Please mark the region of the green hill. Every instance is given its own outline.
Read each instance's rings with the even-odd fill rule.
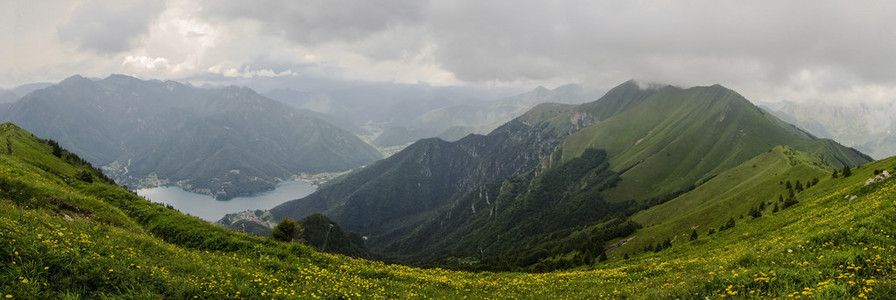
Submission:
[[[278,181],[298,174],[349,170],[381,158],[376,150],[353,135],[326,122],[259,95],[247,88],[201,89],[171,81],[146,81],[120,75],[113,75],[102,80],[94,81],[78,76],[71,77],[56,85],[32,92],[11,106],[0,119],[11,121],[30,131],[54,140],[103,169],[120,183],[135,187],[143,186],[150,179],[159,180],[223,199],[231,198],[237,195],[273,189]]]
[[[714,176],[778,145],[785,145],[816,155],[826,164],[834,168],[857,165],[872,160],[866,155],[827,140],[820,140],[766,113],[735,92],[715,84],[715,86],[684,89],[667,86],[637,105],[606,120],[572,135],[563,142],[560,160],[564,161],[576,157],[588,148],[604,149],[609,153],[613,170],[622,173],[620,185],[608,193],[610,198],[620,200],[640,200],[660,197],[691,188]]]
[[[287,217],[298,219],[315,212],[322,212],[349,230],[369,237],[368,245],[372,251],[392,255],[406,255],[415,248],[400,248],[399,240],[406,238],[426,222],[432,222],[439,212],[450,207],[458,207],[456,201],[483,185],[499,183],[505,179],[529,172],[553,152],[558,144],[570,134],[601,120],[604,106],[611,107],[605,110],[618,109],[620,100],[644,99],[656,90],[640,88],[635,82],[628,82],[608,92],[596,105],[580,106],[547,103],[536,106],[525,114],[499,127],[487,135],[470,135],[455,142],[447,142],[437,139],[420,140],[398,153],[337,180],[304,198],[285,203],[271,210],[277,220]]]
[[[710,235],[702,234],[695,240],[676,239],[668,249],[656,252],[641,252],[622,260],[612,250],[607,261],[572,270],[540,274],[447,271],[440,269],[420,269],[318,253],[299,243],[283,243],[230,231],[150,202],[105,181],[95,169],[67,151],[35,137],[8,122],[0,127],[0,297],[14,299],[69,298],[189,298],[210,299],[381,298],[568,299],[632,298],[637,299],[676,298],[815,298],[832,299],[861,298],[884,299],[896,294],[896,238],[896,208],[891,200],[896,198],[896,181],[891,178],[865,185],[866,180],[885,170],[892,172],[896,166],[896,158],[874,162],[852,170],[851,177],[821,178],[819,183],[797,195],[798,205],[757,218],[737,219],[735,227]],[[791,150],[777,148],[763,160],[771,162]],[[793,151],[796,159],[804,155]]]
[[[493,270],[542,270],[586,263],[606,252],[602,244],[627,235],[642,226],[628,218],[634,213],[675,198],[706,183],[721,174],[781,144],[806,153],[821,168],[838,168],[869,162],[869,157],[829,140],[820,140],[762,111],[734,91],[718,86],[683,89],[670,86],[650,85],[629,81],[615,88],[595,102],[575,106],[552,104],[541,105],[486,136],[470,136],[453,143],[436,140],[422,140],[392,157],[323,188],[308,197],[275,207],[273,215],[297,218],[315,211],[323,212],[347,228],[370,237],[370,250],[403,262],[472,257],[483,260],[483,268]],[[564,262],[538,266],[545,259],[562,257]],[[682,207],[680,213],[689,213],[698,207]]]

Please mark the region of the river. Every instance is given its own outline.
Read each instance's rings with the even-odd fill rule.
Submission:
[[[137,194],[153,202],[169,204],[181,212],[195,216],[210,222],[219,221],[225,214],[258,209],[266,210],[290,200],[301,198],[315,191],[314,187],[304,181],[298,181],[287,181],[279,183],[275,190],[236,197],[229,200],[217,200],[209,195],[195,193],[186,191],[176,186],[170,186],[142,189],[136,190]]]

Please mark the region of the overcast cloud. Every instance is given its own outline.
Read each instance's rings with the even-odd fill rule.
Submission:
[[[758,102],[795,101],[893,101],[896,90],[896,1],[727,1],[709,0],[675,1],[389,1],[339,0],[295,1],[139,1],[12,1],[0,3],[0,87],[5,88],[36,81],[57,81],[74,74],[103,77],[116,72],[144,78],[173,79],[231,78],[242,84],[253,78],[273,79],[321,78],[448,85],[551,87],[574,81],[593,88],[608,88],[631,78],[688,86],[721,83]]]

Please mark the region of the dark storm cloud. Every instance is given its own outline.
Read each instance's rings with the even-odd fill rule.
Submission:
[[[470,1],[463,4],[441,4],[430,17],[431,28],[439,43],[438,60],[462,80],[475,81],[494,79],[512,80],[517,77],[540,79],[565,74],[582,74],[602,72],[628,73],[634,76],[648,76],[666,73],[703,80],[736,75],[731,67],[753,65],[757,75],[768,76],[768,80],[779,80],[802,69],[828,65],[873,78],[881,75],[881,63],[892,66],[894,62],[886,52],[894,51],[893,19],[881,16],[881,11],[893,11],[891,5],[883,2],[859,7],[853,3],[807,2],[781,2],[689,1],[684,2],[644,1],[561,2],[556,5],[531,4],[502,5],[487,1]]]
[[[851,74],[857,78],[874,81],[895,81],[896,73],[886,71],[896,66],[896,61],[889,57],[896,49],[894,5],[884,1],[855,3],[828,1],[468,1],[347,1],[238,1],[209,9],[208,13],[221,19],[242,18],[259,22],[268,34],[281,35],[304,46],[337,41],[372,59],[396,59],[399,53],[417,53],[428,44],[436,49],[431,55],[441,67],[465,82],[540,80],[563,78],[658,77],[653,79],[688,83],[704,83],[716,80],[743,80],[782,81],[806,69],[828,69]]]
[[[0,36],[10,47],[0,47],[0,60],[12,65],[0,77],[4,86],[63,78],[79,72],[102,77],[115,72],[159,78],[185,78],[209,74],[244,80],[293,76],[395,82],[423,82],[436,85],[530,86],[577,82],[596,87],[608,87],[631,78],[688,86],[719,83],[760,99],[869,98],[885,99],[896,86],[896,60],[896,1],[729,1],[725,0],[487,1],[476,0],[420,1],[311,0],[307,1],[169,0],[161,2],[53,0],[59,2],[17,0],[0,2]]]
[[[269,0],[251,1],[234,0],[230,1],[207,1],[204,15],[218,21],[227,22],[236,19],[250,19],[260,22],[266,33],[284,36],[293,41],[307,45],[336,41],[351,42],[384,32],[405,24],[415,24],[422,21],[422,8],[427,5],[427,1],[403,1],[393,0],[377,1],[355,0],[333,0],[287,1]]]
[[[94,51],[101,54],[115,54],[129,50],[148,32],[151,21],[166,8],[163,1],[132,1],[126,0],[124,1],[88,1],[82,2],[75,6],[70,18],[67,22],[57,27],[58,36],[60,40],[76,44],[80,50]]]

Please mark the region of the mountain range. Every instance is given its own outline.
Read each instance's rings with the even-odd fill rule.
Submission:
[[[589,252],[595,256],[605,251],[593,245],[628,235],[641,225],[629,218],[635,213],[685,195],[714,180],[721,174],[779,146],[786,146],[813,158],[825,172],[871,161],[870,157],[830,140],[819,139],[763,111],[735,92],[718,85],[684,89],[676,87],[628,81],[609,91],[598,100],[580,105],[542,104],[485,135],[471,135],[454,142],[431,139],[421,140],[390,157],[340,178],[304,198],[285,203],[271,210],[275,217],[300,218],[316,211],[323,212],[345,228],[369,237],[367,244],[372,251],[400,261],[411,262],[450,257],[478,257],[497,265],[525,267],[547,258]],[[582,246],[559,247],[558,242],[576,236],[592,242],[565,243]]]
[[[57,84],[30,92],[0,113],[0,120],[11,121],[30,131],[54,140],[103,169],[120,183],[135,187],[163,184],[176,184],[187,189],[210,194],[219,199],[228,199],[237,195],[273,189],[277,182],[298,174],[348,170],[377,160],[381,156],[376,150],[350,133],[311,115],[260,95],[247,88],[232,87],[213,89],[202,89],[172,81],[143,80],[121,75],[113,75],[101,80],[92,80],[75,75]]]
[[[844,144],[855,148],[875,158],[880,159],[896,155],[896,111],[896,103],[879,103],[875,102],[859,103],[794,102],[785,102],[776,109],[768,109],[782,119],[798,126],[817,136],[834,139]]]
[[[642,89],[625,83],[598,102],[580,106],[543,105],[515,122],[518,131],[532,131],[535,135],[511,134],[536,140],[556,129],[568,128],[565,139],[533,169],[494,184],[484,184],[463,196],[477,206],[457,205],[455,212],[468,211],[474,218],[441,213],[445,233],[458,222],[473,230],[468,240],[479,240],[502,228],[509,229],[480,254],[426,262],[430,268],[418,268],[316,252],[338,247],[356,256],[358,235],[338,232],[339,227],[318,213],[304,220],[309,240],[284,242],[231,231],[142,198],[109,180],[100,170],[52,140],[37,137],[11,123],[0,124],[0,287],[4,298],[250,298],[539,298],[560,299],[757,298],[888,299],[896,290],[894,248],[896,182],[891,174],[896,167],[895,158],[834,169],[834,156],[847,160],[853,151],[825,140],[813,139],[780,126],[806,145],[775,145],[689,189],[652,201],[617,201],[610,192],[639,177],[614,163],[626,147],[602,149],[586,148],[576,157],[564,157],[577,145],[566,140],[620,117],[635,117],[640,106],[688,94],[687,101],[716,103],[732,110],[712,110],[708,120],[743,124],[745,120],[776,123],[754,107],[739,104],[743,98],[719,86],[684,89],[664,87]],[[599,214],[638,204],[637,211],[619,213],[603,222],[554,231],[592,218],[605,219]],[[530,244],[500,256],[492,256],[502,243],[513,242],[515,235]],[[442,267],[479,270],[510,269],[530,272],[457,272]],[[500,159],[505,162],[528,162],[520,153]],[[583,119],[588,105],[601,106],[600,112]],[[658,131],[666,120],[646,122]],[[636,134],[634,143],[640,145],[651,141]],[[533,240],[530,232],[554,232]],[[686,125],[677,132],[691,135]],[[610,140],[632,141],[621,135]],[[455,143],[440,142],[441,150]],[[431,163],[444,158],[430,156]]]
[[[329,91],[304,92],[288,89],[276,89],[263,94],[298,108],[310,110],[329,116],[329,121],[361,136],[377,147],[390,147],[403,146],[422,138],[439,137],[445,140],[454,141],[471,133],[484,134],[520,115],[540,103],[581,103],[598,98],[598,92],[587,90],[576,84],[567,84],[551,90],[541,87],[525,93],[492,100],[483,99],[485,93],[457,88],[393,87],[360,87]]]

